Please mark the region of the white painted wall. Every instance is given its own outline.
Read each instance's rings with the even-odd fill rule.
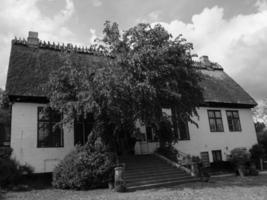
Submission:
[[[64,147],[56,148],[37,148],[37,106],[45,106],[45,104],[25,103],[14,103],[12,106],[11,136],[11,147],[13,148],[13,152],[12,156],[18,161],[22,164],[26,163],[30,165],[34,168],[34,173],[51,172],[57,163],[68,153],[74,148],[74,142],[73,127],[64,127]]]
[[[221,108],[209,108],[201,107],[198,111],[200,117],[198,121],[199,129],[194,125],[189,123],[190,140],[186,141],[180,141],[174,146],[179,150],[187,154],[200,156],[200,152],[204,152],[208,151],[210,160],[212,163],[212,150],[221,150],[223,155],[223,159],[225,159],[227,154],[229,154],[232,149],[238,147],[245,147],[249,149],[252,145],[257,143],[255,130],[250,109],[239,109],[238,108],[242,131],[240,132],[230,132],[229,129],[225,111],[231,109]],[[45,104],[25,103],[14,103],[12,107],[11,141],[11,146],[13,149],[13,154],[12,156],[22,164],[26,163],[34,167],[34,173],[51,172],[57,163],[74,148],[74,142],[73,127],[64,127],[64,147],[60,148],[37,148],[37,106],[45,106]],[[210,132],[209,122],[207,112],[208,109],[212,109],[221,110],[224,128],[224,132]]]
[[[250,109],[240,109],[218,108],[213,108],[201,107],[198,109],[199,119],[195,118],[200,128],[197,128],[194,124],[189,123],[190,140],[184,141],[180,141],[174,146],[179,150],[187,154],[198,156],[200,156],[200,152],[209,152],[209,156],[210,162],[213,162],[211,150],[221,150],[223,159],[225,160],[227,154],[228,156],[231,150],[237,147],[245,147],[248,149],[250,149],[252,145],[256,144],[257,142],[256,134],[252,118],[252,113]],[[223,120],[224,132],[210,132],[210,131],[207,109],[214,110],[221,110],[222,118]],[[228,122],[226,116],[226,110],[238,110],[240,119],[241,126],[242,132],[229,132]]]

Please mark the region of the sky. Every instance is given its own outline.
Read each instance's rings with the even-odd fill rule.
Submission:
[[[27,38],[28,31],[38,31],[40,40],[88,45],[88,46],[93,42],[95,38],[102,36],[103,25],[106,20],[118,23],[121,30],[125,30],[141,22],[153,23],[161,23],[174,37],[180,34],[194,45],[194,52],[200,56],[205,55],[209,56],[211,61],[219,63],[229,75],[241,85],[257,102],[267,98],[267,0],[111,0],[1,0],[0,16],[0,87],[5,88],[6,79],[11,45],[11,41],[15,36],[19,38]]]

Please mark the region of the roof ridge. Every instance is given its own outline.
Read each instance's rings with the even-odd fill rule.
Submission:
[[[56,42],[58,43],[57,44],[54,42],[42,40],[40,40],[39,39],[38,44],[35,48],[48,49],[58,51],[63,51],[79,53],[92,55],[101,56],[115,57],[109,53],[105,51],[100,48],[97,49],[92,46],[92,45],[88,47],[88,46],[73,45],[72,43],[66,43],[68,44]],[[21,45],[25,46],[30,47],[30,46],[25,38],[19,38],[15,37],[12,41],[12,44],[17,45]]]
[[[205,64],[204,64],[200,61],[194,61],[193,66],[198,69],[214,70],[224,71],[222,70],[224,70],[222,66],[216,62],[210,62],[209,65]]]

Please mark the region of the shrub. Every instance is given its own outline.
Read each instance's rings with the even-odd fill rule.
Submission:
[[[245,171],[245,167],[250,160],[250,153],[245,149],[247,148],[236,148],[231,151],[230,160],[235,166],[240,176],[244,176]]]
[[[19,183],[22,179],[22,176],[27,174],[28,175],[32,174],[33,170],[33,168],[27,164],[23,165],[20,165],[16,160],[12,159],[4,159],[0,158],[0,187],[6,187],[10,185],[15,185]]]
[[[102,146],[98,146],[98,148],[91,144],[88,143],[84,146],[77,146],[75,150],[66,156],[56,167],[53,173],[53,180],[52,185],[57,188],[66,189],[87,189],[100,187],[107,186],[107,184],[114,176],[115,157],[113,153],[109,152]]]
[[[255,144],[255,146],[254,144],[250,150],[249,150],[251,154],[251,159],[255,161],[259,160],[259,159],[264,157],[265,153],[265,150],[263,145],[259,144]]]
[[[177,152],[178,154],[177,148],[176,150],[173,146],[169,146],[167,147],[161,147],[156,150],[156,152],[175,162],[177,162]]]
[[[8,186],[8,185],[17,183],[18,180],[20,175],[19,170],[19,165],[15,160],[9,159],[1,159],[0,157],[0,186]]]
[[[9,159],[11,157],[12,151],[13,151],[11,147],[0,147],[0,159]]]

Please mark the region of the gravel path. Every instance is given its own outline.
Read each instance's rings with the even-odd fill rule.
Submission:
[[[24,200],[63,200],[123,200],[151,200],[149,199],[158,200],[228,200],[267,200],[267,175],[261,175],[256,177],[246,177],[242,179],[238,177],[230,177],[212,178],[209,183],[195,183],[185,184],[173,187],[146,190],[124,193],[118,193],[105,189],[86,191],[58,190],[54,189],[34,190],[26,192],[9,192],[3,195],[5,200],[13,200],[17,199]]]

